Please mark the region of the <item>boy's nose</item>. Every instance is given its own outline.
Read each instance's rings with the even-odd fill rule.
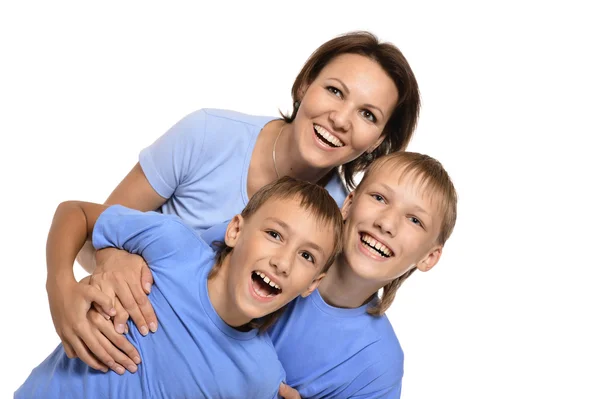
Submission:
[[[398,220],[397,215],[395,215],[391,212],[381,212],[378,217],[375,221],[375,226],[383,233],[392,237],[395,237],[397,233],[399,228],[399,224]]]
[[[270,258],[270,265],[276,270],[276,274],[286,275],[285,276],[289,275],[292,263],[292,256],[291,251],[285,249],[281,249]]]

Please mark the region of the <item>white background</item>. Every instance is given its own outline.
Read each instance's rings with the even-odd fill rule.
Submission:
[[[416,273],[401,290],[389,314],[406,354],[403,398],[599,398],[600,348],[598,269],[598,164],[596,152],[600,82],[598,14],[581,1],[463,1],[357,2],[343,1],[247,2],[243,5],[170,2],[160,5],[144,2],[18,2],[0,5],[0,167],[2,191],[0,224],[2,257],[0,398],[8,397],[59,342],[49,314],[45,289],[45,240],[54,210],[60,201],[74,199],[102,202],[135,163],[139,152],[187,113],[202,107],[227,108],[249,113],[273,115],[291,109],[290,88],[304,61],[317,46],[338,34],[357,29],[370,30],[401,48],[419,80],[423,101],[422,115],[411,150],[428,153],[442,161],[454,179],[460,198],[458,223],[439,264],[429,274]]]

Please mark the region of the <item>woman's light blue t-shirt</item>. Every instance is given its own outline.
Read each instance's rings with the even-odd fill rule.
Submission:
[[[201,109],[190,114],[181,120],[155,142],[140,153],[139,161],[145,175],[156,192],[167,200],[158,211],[163,213],[177,215],[199,233],[240,213],[248,201],[247,180],[251,157],[258,135],[265,125],[276,118],[265,116],[252,116],[232,111],[211,109]],[[325,187],[341,208],[347,192],[337,173]]]

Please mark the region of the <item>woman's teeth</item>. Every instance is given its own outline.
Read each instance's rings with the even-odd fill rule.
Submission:
[[[369,235],[362,233],[361,236],[361,241],[365,246],[368,249],[373,253],[386,258],[392,256],[393,252],[385,245]]]
[[[331,134],[324,128],[320,126],[315,124],[314,127],[315,132],[318,134],[319,139],[320,139],[326,143],[333,147],[342,147],[343,143],[336,137]]]

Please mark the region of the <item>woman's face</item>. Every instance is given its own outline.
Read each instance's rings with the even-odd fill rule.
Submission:
[[[399,96],[395,84],[378,63],[364,56],[353,54],[341,54],[326,65],[314,81],[305,90],[294,124],[294,135],[301,157],[314,168],[330,169],[354,160],[366,151],[373,151],[383,140],[382,132],[392,113]]]

